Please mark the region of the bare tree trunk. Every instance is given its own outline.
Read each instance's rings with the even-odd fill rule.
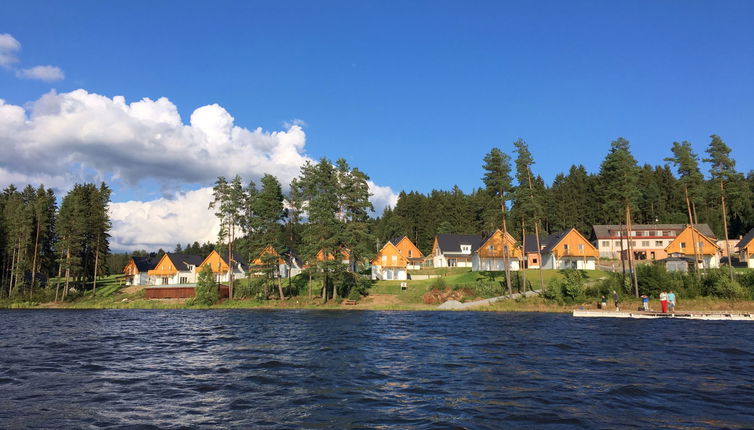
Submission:
[[[691,203],[688,194],[688,189],[686,185],[684,188],[685,193],[685,197],[687,205],[688,214],[691,228],[691,235],[694,254],[694,260],[696,275],[698,279],[700,276],[700,271],[698,254],[697,247],[697,241],[695,237],[695,233],[694,218],[692,212]]]
[[[11,262],[11,267],[9,283],[8,298],[12,298],[13,294],[14,280],[17,276],[15,273],[16,258],[17,252],[16,248],[14,246]]]
[[[504,267],[507,287],[509,296],[513,295],[512,294],[512,288],[509,265],[509,248],[506,242],[508,236],[507,231],[506,212],[504,196],[504,191],[501,190],[501,206],[502,216],[503,238],[502,242],[503,246],[503,253]]]
[[[524,262],[524,257],[526,254],[526,235],[524,218],[522,216],[521,226],[522,224],[522,256],[520,264],[521,266],[521,270],[523,274],[523,281],[522,279],[523,287],[523,292],[526,292],[526,271],[527,267],[525,267]]]
[[[279,269],[279,264],[278,267],[277,273],[278,283],[278,287],[280,298],[281,301],[286,299],[285,298],[282,286],[282,276]]]
[[[308,282],[309,298],[310,302],[312,299],[312,284],[311,286],[312,279],[312,275],[311,271],[309,271],[308,278]]]
[[[62,263],[63,262],[59,263],[59,267],[56,281],[55,298],[55,302],[59,301],[58,300],[59,289],[60,283],[60,279],[62,275]]]
[[[538,228],[540,220],[535,221],[535,233],[537,248],[537,254],[539,257],[539,267],[540,287],[540,291],[544,292],[544,271],[542,259],[540,237]]]
[[[537,249],[537,255],[539,255],[539,264],[540,286],[540,291],[544,291],[544,270],[542,260],[540,241],[539,230],[538,228],[540,221],[538,218],[535,222],[535,233]],[[533,204],[534,201],[533,186],[531,178],[531,171],[527,166],[527,174],[528,184],[530,192],[530,196]],[[528,264],[528,258],[527,261]]]
[[[622,270],[622,282],[624,286],[625,284],[626,273],[625,256],[625,250],[623,244],[623,238],[628,236],[629,235],[628,230],[625,230],[626,234],[625,236],[622,233],[624,232],[623,227],[623,225],[620,225],[620,247],[621,264]]]
[[[71,258],[70,247],[69,245],[66,249],[66,263],[65,278],[65,282],[62,296],[62,300],[65,300],[69,291],[70,268],[70,260]]]
[[[98,272],[99,247],[99,243],[100,237],[98,233],[96,241],[95,254],[94,272],[93,287],[93,296],[96,295],[97,278]]]
[[[726,252],[728,256],[729,275],[732,282],[734,279],[732,267],[732,258],[730,250],[730,246],[728,240],[727,215],[725,199],[723,182],[721,178],[720,182],[721,196],[722,210],[722,214],[724,230],[724,236],[726,247]]]
[[[31,281],[30,294],[30,299],[33,294],[33,290],[35,285],[37,268],[37,262],[38,246],[40,231],[40,223],[37,219],[37,225],[35,237],[34,247],[34,251],[32,265]]]
[[[638,299],[639,296],[638,283],[636,271],[635,272],[633,261],[633,247],[630,239],[631,225],[631,218],[630,205],[626,205],[626,218],[627,228],[629,232],[629,242],[628,240],[629,258],[628,260],[629,264],[629,269],[631,273],[631,277],[632,283],[634,287],[635,295]]]

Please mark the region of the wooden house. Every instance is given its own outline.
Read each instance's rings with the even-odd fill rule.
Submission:
[[[269,267],[270,262],[274,262],[277,266],[277,274],[282,278],[290,278],[298,275],[301,271],[303,266],[301,261],[295,253],[291,251],[280,253],[272,246],[268,244],[250,264],[250,270],[257,275],[263,274],[265,269]]]
[[[698,229],[688,226],[665,248],[665,252],[672,257],[685,257],[696,258],[694,253],[698,254],[703,268],[718,268],[720,261],[720,249],[717,245],[715,240],[700,232]],[[696,241],[697,246],[693,247]]]
[[[754,268],[754,227],[740,240],[736,246],[739,251],[739,261],[743,263],[744,262],[746,263],[748,268]]]
[[[202,263],[202,259],[198,256],[185,254],[169,253],[165,253],[153,269],[148,271],[149,285],[165,285],[192,284],[196,283],[196,268]]]
[[[507,258],[509,270],[519,270],[523,256],[522,251],[513,237],[509,234],[504,235],[502,231],[498,229],[494,232],[483,239],[482,240],[479,247],[473,252],[472,261],[472,271],[501,271],[505,270],[505,263]]]
[[[340,259],[343,264],[347,266],[347,270],[351,272],[356,272],[356,262],[352,255],[350,250],[345,248],[340,250]],[[336,256],[329,252],[325,252],[324,248],[319,250],[315,257],[315,262],[334,261]]]
[[[407,257],[403,255],[401,251],[392,241],[388,241],[377,254],[371,263],[371,279],[376,280],[406,280],[408,277],[408,269],[409,261]]]
[[[214,250],[195,268],[197,274],[201,269],[201,268],[207,265],[210,267],[215,275],[216,282],[229,282],[229,266],[227,261],[228,253],[226,252],[218,252]],[[233,275],[234,279],[245,277],[248,266],[244,258],[237,253],[233,252],[231,256]]]
[[[473,252],[480,246],[482,238],[476,235],[460,234],[440,234],[435,237],[431,254],[434,267],[472,267],[472,262]]]
[[[550,235],[541,242],[542,248],[541,252],[543,268],[560,270],[565,269],[596,270],[596,263],[599,257],[599,253],[596,247],[574,228],[571,229]]]
[[[155,268],[160,259],[152,256],[148,257],[141,257],[135,256],[130,258],[128,263],[125,267],[123,271],[125,275],[125,285],[147,285],[149,281],[148,271]]]
[[[526,235],[523,252],[524,252],[523,264],[524,268],[540,268],[541,262],[541,248],[544,244],[543,238],[540,238],[539,245],[538,244],[536,235],[532,234],[530,235]]]
[[[408,263],[407,268],[410,270],[419,270],[425,258],[424,254],[419,249],[407,236],[392,238],[390,241],[398,250],[400,254],[406,258]]]

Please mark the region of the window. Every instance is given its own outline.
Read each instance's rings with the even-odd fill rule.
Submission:
[[[167,285],[169,281],[168,282],[168,277],[162,277],[162,285]]]
[[[657,231],[653,232],[656,233],[653,235],[658,236],[662,236],[662,231]]]
[[[635,247],[636,245],[636,241],[631,241],[631,247]]]
[[[642,241],[641,243],[642,245],[640,246],[647,248],[645,247],[649,247],[649,243],[651,242],[647,241]]]
[[[617,247],[621,246],[621,241],[615,241],[615,246]]]
[[[382,262],[384,266],[387,262],[387,256],[385,255],[382,256]]]
[[[537,264],[537,259],[535,256],[533,259],[532,257],[532,262],[533,264]]]
[[[704,243],[700,241],[698,245],[699,248],[702,249],[704,245]]]
[[[488,249],[490,253],[491,252],[494,252],[494,245],[489,245]]]
[[[394,255],[392,257],[392,263],[395,264],[397,263],[397,257],[398,256]]]
[[[605,247],[609,247],[610,242],[608,241],[602,241],[602,246]]]
[[[449,259],[448,260],[448,267],[456,267],[456,259],[451,259],[453,258]]]
[[[183,284],[187,284],[188,282],[188,278],[186,277],[180,277],[179,282],[179,283]]]
[[[470,254],[471,252],[471,245],[461,245],[461,252],[465,254]]]
[[[583,251],[584,249],[584,244],[578,244],[578,249],[579,251]]]
[[[564,244],[563,247],[565,251],[568,251],[569,250],[569,246],[568,244]]]
[[[680,247],[682,250],[686,248],[686,244],[685,242],[681,242],[680,245]]]
[[[412,258],[412,250],[408,250],[408,257],[411,258]]]
[[[663,247],[663,242],[662,240],[659,240],[655,241],[655,246],[661,247],[662,245]]]

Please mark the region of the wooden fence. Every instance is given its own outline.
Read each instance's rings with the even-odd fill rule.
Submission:
[[[150,299],[184,298],[190,298],[195,296],[195,286],[155,286],[151,287],[145,288],[145,298]],[[221,299],[227,299],[229,296],[229,286],[221,284],[218,286],[219,294]]]

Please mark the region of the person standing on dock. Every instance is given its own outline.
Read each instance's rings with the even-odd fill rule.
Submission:
[[[669,310],[674,313],[674,311],[676,304],[676,296],[673,292],[671,289],[667,295],[668,305]]]
[[[614,303],[616,308],[616,312],[620,310],[619,305],[619,296],[615,289],[614,291],[613,289],[613,295]]]
[[[605,310],[607,309],[607,299],[605,295],[602,295],[601,299],[600,308],[600,309]]]
[[[642,300],[643,310],[645,311],[649,311],[649,299],[647,295],[643,295],[641,296]]]
[[[664,290],[660,293],[660,297],[659,295],[662,311],[662,313],[667,313],[668,309],[668,296],[667,292]]]

